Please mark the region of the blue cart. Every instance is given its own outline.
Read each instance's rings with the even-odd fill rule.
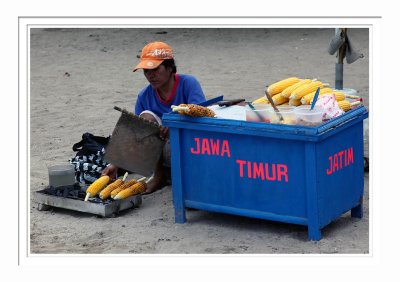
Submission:
[[[368,117],[368,112],[363,105],[317,127],[283,125],[222,119],[189,117],[174,113],[164,114],[162,123],[170,128],[172,181],[175,222],[182,223],[186,222],[185,208],[190,208],[238,215],[303,225],[308,226],[308,240],[320,240],[322,228],[351,209],[351,216],[361,218],[363,214],[364,175],[363,166],[364,149],[363,138],[363,120]],[[215,99],[207,101],[204,105],[215,103]]]

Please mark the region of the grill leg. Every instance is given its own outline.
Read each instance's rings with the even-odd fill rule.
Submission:
[[[38,202],[37,209],[40,211],[46,211],[51,209],[51,206],[45,204],[39,203]]]

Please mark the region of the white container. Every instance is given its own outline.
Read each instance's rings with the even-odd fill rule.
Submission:
[[[296,124],[299,125],[312,126],[316,126],[322,123],[323,122],[323,118],[324,110],[316,105],[311,111],[311,105],[304,105],[302,106],[296,107],[294,111],[296,116]]]
[[[65,186],[70,185],[74,185],[75,183],[75,172],[74,165],[70,164],[59,164],[61,165],[56,165],[48,167],[49,179],[49,185],[55,187]]]

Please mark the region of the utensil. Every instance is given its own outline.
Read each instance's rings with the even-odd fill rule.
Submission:
[[[245,99],[235,99],[231,100],[227,100],[221,101],[217,103],[220,107],[226,106],[227,107],[238,104],[245,101]]]
[[[266,89],[265,94],[268,100],[272,106],[274,110],[277,114],[280,120],[280,121],[284,121],[284,118],[283,117],[276,106],[272,98],[268,92],[267,91]]]
[[[320,87],[318,87],[314,96],[313,99],[311,106],[310,111],[312,111],[315,105],[318,98],[318,96],[320,91]]]
[[[263,116],[259,113],[251,103],[252,102],[247,102],[247,103],[249,106],[257,116],[260,121],[263,121],[264,120]]]

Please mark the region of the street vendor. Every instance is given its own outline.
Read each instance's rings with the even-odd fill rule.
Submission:
[[[139,64],[134,68],[134,72],[139,69],[143,69],[143,73],[150,84],[140,91],[134,109],[134,113],[143,118],[156,123],[161,126],[160,133],[160,138],[167,141],[159,162],[152,177],[146,184],[146,193],[151,193],[163,187],[168,184],[170,172],[170,153],[169,132],[168,128],[162,126],[162,115],[171,111],[171,105],[188,104],[197,104],[205,101],[205,96],[197,79],[193,75],[177,74],[177,68],[175,64],[173,50],[169,45],[163,42],[152,42],[143,47]],[[109,175],[111,179],[116,179],[117,175],[118,169],[115,165],[111,164],[103,170],[102,175]]]

